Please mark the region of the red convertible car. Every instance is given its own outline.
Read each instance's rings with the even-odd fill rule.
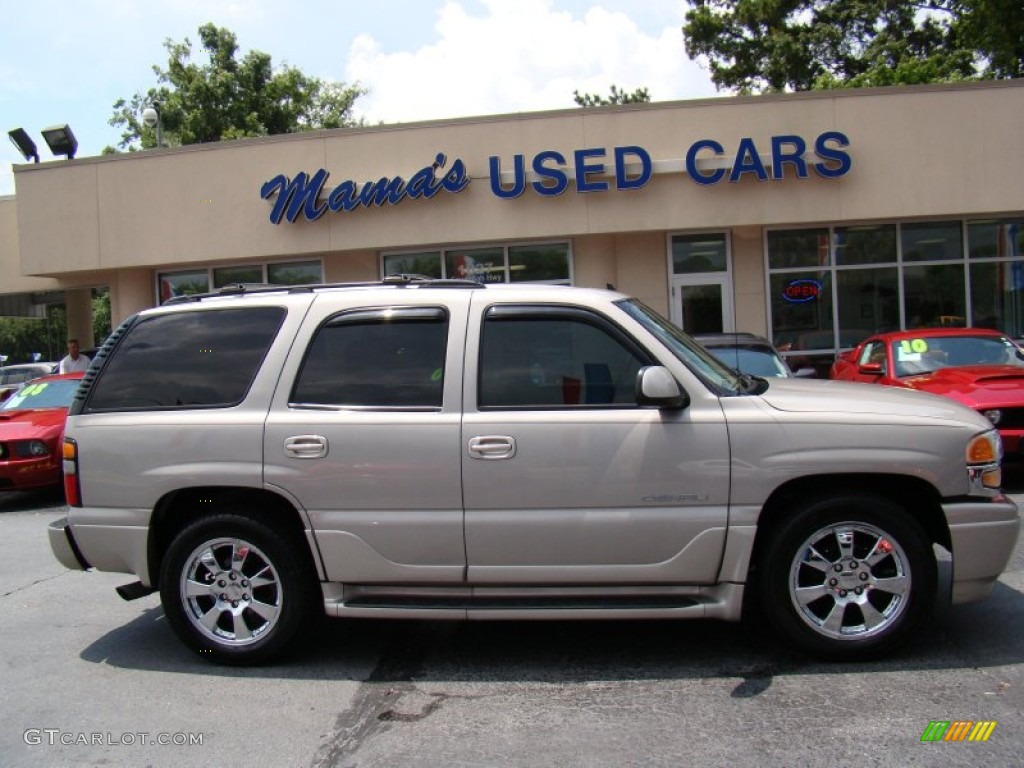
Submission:
[[[67,411],[83,373],[45,376],[25,384],[0,406],[0,491],[32,489],[59,485],[62,481],[62,443]]]
[[[850,381],[870,382],[920,390],[953,398],[986,416],[1000,430],[1006,455],[1020,454],[1024,432],[1024,351],[1009,337],[999,331],[973,328],[929,328],[878,334],[869,338],[852,350],[841,355],[832,366],[829,378]]]

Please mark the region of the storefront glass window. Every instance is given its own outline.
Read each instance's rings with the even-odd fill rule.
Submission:
[[[835,265],[824,267],[819,274],[832,276],[836,316],[835,351],[850,348],[871,333],[906,328],[969,325],[994,328],[1017,338],[1024,338],[1024,219],[1019,218],[877,224],[767,232],[773,337],[779,345],[796,344],[801,332],[793,330],[816,321],[825,329],[821,315],[812,315],[810,306],[799,307],[799,302],[819,290],[808,281],[813,276],[797,265],[828,257],[822,245],[831,231]],[[806,347],[808,331],[804,330],[800,345]],[[822,279],[821,293],[829,292],[826,281]]]
[[[568,248],[566,244],[546,244],[542,245],[514,246],[509,248],[509,278],[511,282],[540,282],[569,283],[569,271]]]
[[[276,285],[305,285],[323,282],[322,269],[319,261],[311,262],[291,262],[267,265],[267,282]]]
[[[1024,219],[973,221],[968,223],[969,258],[1024,258]]]
[[[839,347],[844,349],[852,347],[875,332],[900,329],[898,271],[895,266],[887,268],[837,270],[836,274],[839,323]]]
[[[966,311],[964,269],[962,264],[938,264],[923,266],[908,266],[903,269],[905,318],[906,328],[949,326],[966,326]]]
[[[771,289],[771,303],[774,332],[773,340],[776,345],[784,348],[805,350],[823,348],[827,349],[833,347],[833,327],[831,277],[828,271],[814,271],[773,274],[770,279]]]
[[[905,224],[901,225],[901,235],[902,255],[904,261],[942,261],[961,260],[963,256],[962,229],[960,222],[929,222]]]
[[[723,232],[713,234],[677,235],[672,237],[672,253],[673,273],[684,274],[727,271],[728,266],[727,259],[726,238]]]
[[[437,279],[442,278],[441,255],[440,251],[430,251],[426,252],[385,255],[383,259],[384,276],[403,274],[420,275]]]
[[[176,296],[191,295],[209,292],[209,277],[207,269],[202,271],[162,273],[158,276],[159,296],[161,302]]]
[[[227,285],[241,283],[257,284],[263,282],[263,269],[261,265],[256,265],[252,266],[236,266],[213,269],[213,284],[215,289],[223,287]]]
[[[971,326],[998,329],[1016,338],[1024,338],[1024,260],[972,264],[970,268],[972,317]]]
[[[506,282],[506,266],[504,248],[483,248],[449,251],[445,253],[445,260],[447,276],[456,279],[468,279],[483,283],[499,283]]]
[[[834,245],[836,257],[836,264],[840,266],[885,263],[893,263],[897,262],[896,229],[895,225],[837,227],[834,231]]]
[[[769,257],[769,265],[771,269],[782,269],[830,266],[829,231],[826,227],[819,229],[769,231],[767,236]]]

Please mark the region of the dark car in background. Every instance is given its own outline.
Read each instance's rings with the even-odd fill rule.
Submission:
[[[51,362],[42,362],[38,363],[17,364],[0,367],[0,404],[8,398],[26,382],[56,372],[58,364]]]
[[[813,376],[813,369],[807,369],[794,373],[778,351],[767,338],[750,333],[740,332],[719,333],[694,335],[694,339],[707,349],[717,358],[733,369],[759,377],[782,378]]]
[[[0,490],[22,490],[58,486],[62,481],[62,441],[68,408],[84,372],[70,374],[45,376],[24,384],[0,406]]]

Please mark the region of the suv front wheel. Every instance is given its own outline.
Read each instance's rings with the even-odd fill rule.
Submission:
[[[196,653],[221,663],[236,664],[262,663],[284,650],[292,641],[311,612],[314,596],[310,580],[301,567],[307,560],[294,537],[288,537],[257,520],[236,514],[219,514],[198,520],[179,533],[170,546],[162,566],[160,584],[161,601],[167,618],[178,635]]]
[[[776,532],[763,553],[760,584],[762,607],[783,636],[814,655],[833,660],[869,659],[894,649],[911,634],[930,608],[936,590],[936,565],[929,541],[921,527],[902,507],[883,497],[866,494],[851,494],[829,499],[820,499],[804,504]]]

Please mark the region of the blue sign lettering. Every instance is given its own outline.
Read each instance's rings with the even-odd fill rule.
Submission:
[[[815,141],[815,153],[826,162],[815,163],[813,167],[818,174],[825,178],[836,178],[844,175],[851,170],[852,161],[848,153],[830,146],[831,142],[841,147],[849,147],[849,139],[842,133],[835,131],[822,133]]]
[[[356,209],[398,204],[408,198],[430,199],[442,192],[457,193],[466,188],[472,180],[463,160],[457,158],[443,175],[438,175],[448,162],[444,153],[438,153],[433,163],[415,172],[408,180],[398,175],[358,184],[355,180],[344,180],[323,196],[329,174],[324,168],[310,175],[302,171],[290,179],[282,173],[261,185],[261,197],[268,200],[276,196],[270,215],[271,223],[294,222],[301,216],[312,222],[327,212],[348,212]],[[512,156],[511,179],[502,180],[502,159],[498,156],[489,157],[490,191],[496,198],[517,199],[529,188],[542,197],[556,197],[566,192],[573,177],[577,193],[640,189],[648,184],[655,170],[650,154],[642,147],[629,145],[613,147],[614,173],[608,168],[606,148],[591,147],[573,151],[571,172],[565,155],[555,150],[541,150],[529,160],[522,154]],[[818,134],[813,143],[816,162],[805,160],[809,142],[799,135],[778,135],[770,137],[770,164],[766,164],[753,137],[740,138],[734,159],[729,163],[725,146],[713,139],[702,139],[692,142],[685,154],[686,173],[695,184],[714,185],[726,178],[734,184],[751,175],[759,181],[781,180],[788,174],[807,179],[809,165],[820,178],[839,178],[852,170],[848,136],[835,130]],[[533,178],[528,183],[528,167]]]
[[[614,151],[616,175],[616,187],[621,190],[626,189],[637,189],[643,187],[651,178],[653,167],[651,157],[643,148],[636,146],[627,146],[623,147],[616,147]],[[627,176],[626,167],[628,160],[628,156],[634,156],[640,160],[640,172],[635,176],[631,177]]]
[[[269,217],[272,223],[279,224],[283,218],[293,224],[301,215],[310,221],[318,220],[328,209],[333,212],[350,211],[356,208],[398,204],[407,198],[431,198],[441,191],[456,193],[468,186],[471,181],[464,162],[459,158],[454,161],[450,170],[438,179],[436,172],[447,164],[447,157],[439,152],[433,164],[418,171],[407,181],[399,176],[381,178],[374,182],[366,182],[360,187],[352,180],[343,181],[331,191],[325,202],[320,199],[329,174],[325,169],[320,169],[311,177],[302,171],[290,180],[282,173],[261,186],[261,198],[266,199],[278,195]]]

